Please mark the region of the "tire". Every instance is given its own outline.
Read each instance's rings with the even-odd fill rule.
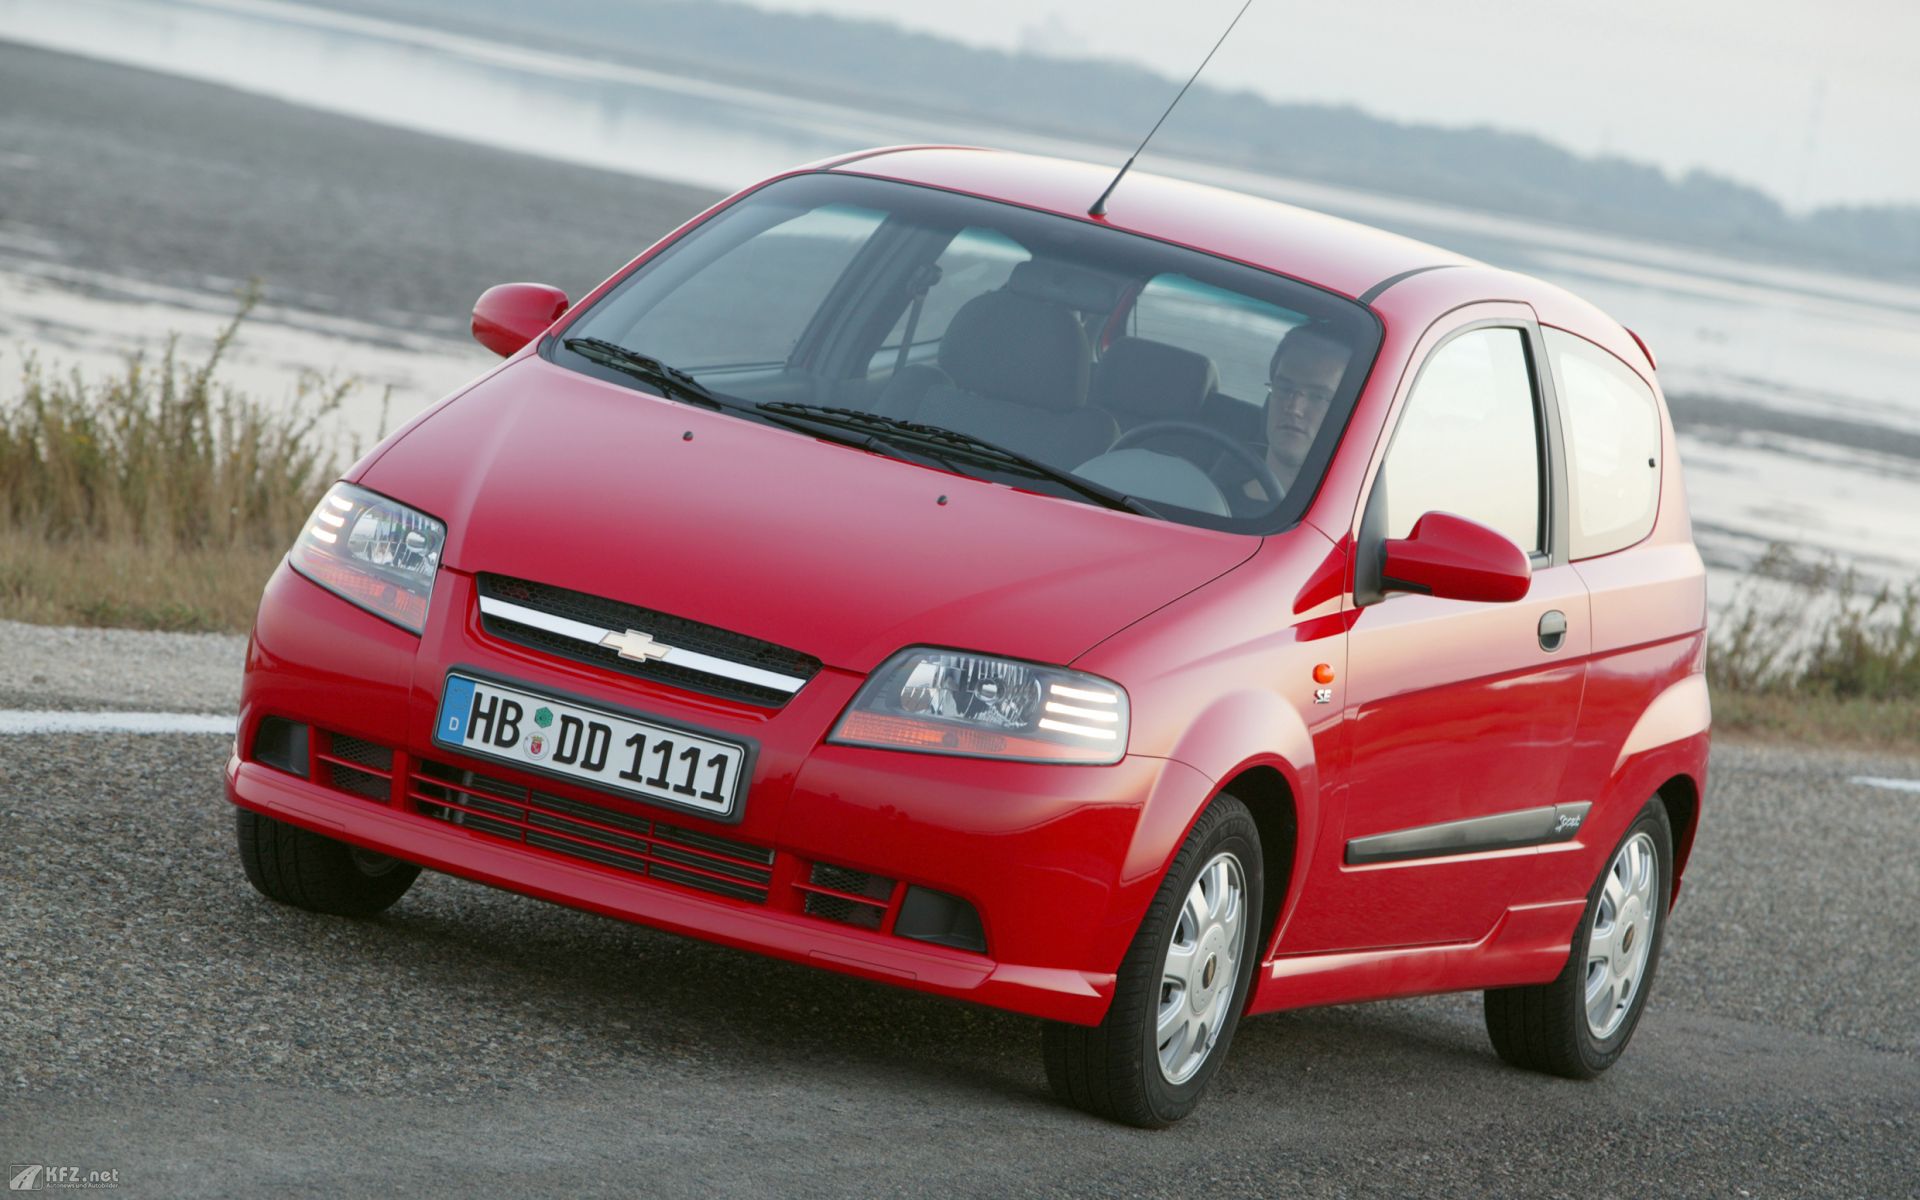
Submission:
[[[1513,1066],[1574,1079],[1592,1079],[1608,1069],[1624,1052],[1647,1002],[1661,953],[1672,894],[1672,832],[1664,804],[1657,797],[1649,802],[1609,855],[1592,888],[1565,969],[1552,983],[1486,990],[1483,1015],[1489,1036],[1498,1055]],[[1596,955],[1606,955],[1606,970],[1595,976]],[[1589,1007],[1590,985],[1596,998],[1604,987],[1607,998]],[[1636,890],[1642,860],[1650,877]],[[1644,946],[1643,957],[1635,967],[1635,946]],[[1617,878],[1624,882],[1615,889],[1608,885]],[[1631,984],[1620,976],[1630,972]]]
[[[240,861],[252,886],[267,898],[318,913],[352,917],[372,916],[388,908],[406,893],[420,873],[420,866],[346,844],[243,808],[236,808],[236,831]]]
[[[1223,793],[1205,810],[1175,857],[1136,934],[1117,975],[1115,995],[1104,1020],[1094,1028],[1051,1022],[1043,1028],[1043,1050],[1049,1083],[1059,1099],[1098,1116],[1142,1128],[1163,1128],[1191,1113],[1225,1057],[1244,1006],[1260,950],[1263,876],[1258,831],[1244,803]],[[1156,1033],[1164,1009],[1177,1022],[1174,1041],[1165,1045],[1173,1067],[1163,1066],[1161,1038]],[[1237,923],[1231,901],[1209,916],[1208,897],[1229,895],[1237,884]],[[1176,937],[1192,949],[1175,960]],[[1226,950],[1237,941],[1237,959],[1227,966]],[[1177,975],[1185,984],[1176,994],[1167,982]]]

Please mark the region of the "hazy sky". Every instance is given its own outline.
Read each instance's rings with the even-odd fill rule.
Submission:
[[[1617,0],[1604,4],[1541,0],[1370,0],[1365,4],[1258,1],[1206,72],[1209,82],[1255,89],[1275,99],[1354,104],[1382,116],[1450,125],[1487,124],[1534,132],[1582,153],[1613,152],[1681,171],[1697,165],[1761,186],[1795,207],[1841,202],[1920,201],[1920,3],[1915,0]],[[763,7],[867,16],[981,45],[1134,60],[1185,78],[1242,0],[984,0],[903,3],[898,0],[752,0]]]

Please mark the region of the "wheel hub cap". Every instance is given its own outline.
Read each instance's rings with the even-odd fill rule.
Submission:
[[[1658,860],[1651,837],[1644,833],[1635,835],[1621,848],[1605,875],[1588,937],[1584,1000],[1589,1032],[1602,1041],[1617,1032],[1638,998],[1650,955],[1657,918]]]
[[[1221,852],[1208,861],[1187,893],[1163,958],[1154,1043],[1164,1079],[1177,1085],[1191,1078],[1205,1062],[1230,1014],[1246,928],[1246,889],[1240,863],[1231,853]]]

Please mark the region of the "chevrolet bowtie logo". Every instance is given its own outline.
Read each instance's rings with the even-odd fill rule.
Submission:
[[[655,641],[650,634],[629,629],[623,633],[606,633],[599,645],[615,649],[621,658],[638,662],[665,658],[673,648]]]

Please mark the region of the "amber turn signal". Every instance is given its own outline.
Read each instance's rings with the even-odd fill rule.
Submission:
[[[1323,685],[1333,683],[1336,674],[1330,664],[1322,663],[1315,666],[1312,674],[1315,682]]]

